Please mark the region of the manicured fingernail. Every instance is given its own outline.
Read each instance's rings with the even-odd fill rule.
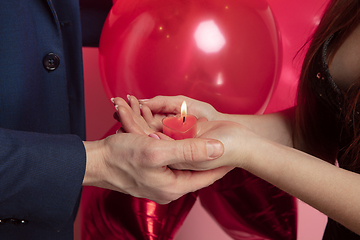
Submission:
[[[140,99],[137,101],[141,102],[145,102],[149,100],[150,99]]]
[[[153,133],[149,134],[149,137],[157,139],[159,139],[161,138],[157,135]]]
[[[112,98],[110,99],[113,104],[115,103],[114,100],[116,99]]]
[[[212,159],[220,157],[223,153],[224,149],[223,148],[223,144],[221,142],[213,140],[211,140],[206,143],[207,151],[207,153],[208,157]]]
[[[129,102],[130,100],[130,95],[128,93],[127,98]]]
[[[116,111],[118,111],[119,106],[117,105],[113,106],[115,107]]]

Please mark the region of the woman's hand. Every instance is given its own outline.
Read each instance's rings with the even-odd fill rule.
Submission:
[[[272,141],[289,146],[293,146],[293,142],[292,129],[291,125],[295,115],[295,108],[287,109],[277,113],[262,115],[227,114],[218,112],[214,107],[207,103],[196,100],[183,96],[167,97],[169,96],[158,96],[148,100],[139,100],[140,104],[144,106],[143,115],[147,122],[151,122],[153,118],[158,118],[162,119],[166,114],[176,114],[180,113],[181,104],[185,100],[188,106],[188,113],[200,118],[204,117],[211,121],[231,121],[240,124],[260,136]],[[304,147],[299,145],[298,147],[302,149]]]
[[[171,165],[170,167],[176,169],[205,170],[212,169],[224,166],[237,167],[243,167],[247,159],[256,145],[255,140],[262,139],[246,127],[238,123],[231,121],[209,121],[204,117],[216,118],[219,113],[209,104],[181,96],[169,97],[159,96],[149,100],[142,100],[138,101],[134,96],[128,96],[129,105],[123,98],[117,98],[113,99],[114,104],[118,111],[117,119],[122,123],[122,132],[136,133],[148,135],[157,137],[161,139],[172,140],[172,139],[161,133],[162,129],[162,118],[170,115],[179,113],[182,102],[185,100],[189,107],[189,113],[195,115],[199,118],[198,123],[198,127],[197,138],[201,138],[210,140],[215,139],[219,141],[224,145],[225,151],[221,157],[215,161],[196,163],[191,163]],[[152,111],[160,114],[153,115]]]
[[[203,162],[202,163],[190,162],[173,165],[169,167],[176,169],[205,170],[212,169],[224,166],[237,167],[241,166],[242,162],[240,156],[245,157],[245,152],[239,152],[240,148],[239,145],[244,146],[245,142],[245,137],[247,134],[255,136],[256,135],[243,126],[237,123],[228,121],[209,121],[202,115],[197,115],[200,117],[198,121],[198,131],[196,137],[218,142],[219,141],[223,144],[226,150],[221,158],[215,161]],[[151,110],[146,105],[142,105],[134,96],[128,96],[128,104],[123,98],[116,98],[112,100],[117,110],[116,117],[122,124],[122,128],[120,132],[135,133],[146,135],[165,140],[174,140],[161,133],[162,129],[162,118],[166,116],[161,114],[153,116]],[[172,113],[176,114],[181,109],[174,103],[179,102],[179,107],[184,99],[195,107],[207,109],[209,113],[216,114],[216,110],[210,105],[199,101],[184,97],[179,96],[177,97],[156,97],[154,102],[162,102],[170,108],[162,108],[165,112],[169,113],[169,109],[173,107]],[[212,154],[208,152],[209,156]],[[166,102],[170,103],[167,105]]]
[[[140,105],[138,100],[133,96],[128,95],[128,103],[123,99],[118,97],[111,100],[114,104],[117,111],[114,114],[114,118],[118,120],[121,123],[122,127],[120,130],[121,132],[134,133],[149,135],[162,131],[161,120],[154,117],[148,107],[145,106],[143,107]],[[147,122],[142,115],[142,112],[145,112],[146,118],[149,121]]]

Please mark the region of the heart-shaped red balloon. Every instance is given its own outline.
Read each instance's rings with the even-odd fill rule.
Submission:
[[[117,0],[112,8],[104,25],[99,46],[99,59],[101,76],[105,90],[109,97],[119,96],[124,98],[128,93],[141,98],[149,98],[158,95],[177,95],[181,94],[211,103],[216,109],[229,113],[259,113],[265,109],[278,78],[281,62],[281,44],[276,23],[266,0],[155,0]]]
[[[82,240],[139,240],[143,239],[150,240],[164,240],[173,239],[189,212],[195,202],[197,197],[197,193],[192,193],[185,195],[177,200],[165,205],[158,204],[150,200],[142,198],[136,198],[122,193],[98,188],[88,187],[84,189],[83,197],[87,198],[82,201],[83,206],[82,235]]]
[[[207,211],[219,224],[222,229],[230,236],[234,239],[261,240],[268,239],[295,240],[297,235],[297,212],[295,199],[291,196],[263,180],[253,175],[242,169],[234,169],[221,179],[210,186],[199,191],[199,195],[202,205]]]

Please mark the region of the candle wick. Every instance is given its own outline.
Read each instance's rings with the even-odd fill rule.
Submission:
[[[183,125],[185,122],[185,115],[183,118]]]

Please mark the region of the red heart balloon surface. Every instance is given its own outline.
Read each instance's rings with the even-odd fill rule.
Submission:
[[[296,239],[297,233],[297,215],[296,200],[291,196],[263,180],[253,175],[242,169],[234,169],[221,179],[210,186],[199,191],[199,195],[202,205],[207,211],[219,224],[222,229],[230,236],[234,239],[243,240],[243,239],[252,240],[276,239],[287,240],[291,240]]]
[[[114,5],[104,25],[99,46],[99,66],[104,87],[109,97],[119,96],[124,98],[128,93],[141,98],[149,98],[158,95],[185,95],[210,103],[220,111],[230,113],[258,113],[264,110],[269,100],[277,81],[281,64],[281,44],[276,23],[266,0],[179,0],[117,0]]]
[[[82,240],[139,240],[143,239],[148,240],[166,240],[173,239],[189,212],[195,202],[197,197],[197,193],[192,193],[185,195],[177,200],[165,205],[158,204],[150,200],[142,198],[136,198],[122,193],[98,188],[88,187],[84,189],[84,196],[86,199],[82,201],[83,206],[82,235]]]

